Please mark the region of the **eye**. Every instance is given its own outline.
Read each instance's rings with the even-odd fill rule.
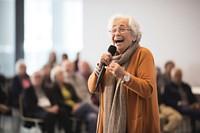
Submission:
[[[121,32],[125,32],[126,29],[124,28],[120,28],[119,31]]]

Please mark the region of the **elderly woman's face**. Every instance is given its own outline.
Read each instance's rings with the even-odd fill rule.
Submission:
[[[58,82],[63,82],[64,80],[64,76],[63,71],[59,71],[56,75],[55,77],[55,81]]]
[[[65,71],[65,72],[69,73],[67,74],[73,73],[75,69],[74,66],[73,62],[68,62],[64,64],[65,69],[64,67]]]
[[[34,86],[41,86],[42,82],[42,77],[41,73],[37,72],[36,73],[35,72],[31,78],[31,82],[33,85]]]
[[[133,32],[129,26],[128,25],[128,19],[117,19],[113,21],[111,32],[112,36],[112,40],[113,44],[117,47],[117,51],[120,53],[123,53],[134,40],[133,36]]]
[[[19,67],[19,74],[21,75],[25,75],[26,73],[26,65],[25,64],[21,64]]]

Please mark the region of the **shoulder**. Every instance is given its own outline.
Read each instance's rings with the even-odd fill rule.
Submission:
[[[142,47],[140,46],[136,51],[143,54],[152,54],[150,50],[148,48]]]
[[[28,87],[30,88],[24,90],[23,93],[26,95],[31,95],[35,94],[35,90],[34,90],[33,86]]]
[[[68,82],[65,82],[64,84],[68,89],[73,90],[74,88],[72,84]]]
[[[165,86],[165,89],[168,90],[176,87],[174,83],[170,82],[171,83],[167,83]]]
[[[148,48],[142,47],[141,46],[136,50],[137,56],[142,57],[147,57],[152,58],[153,57],[152,53]]]
[[[20,79],[18,75],[15,75],[12,79],[12,81],[15,81]]]
[[[58,91],[59,89],[59,87],[55,82],[52,87],[53,92],[54,91]]]
[[[138,63],[140,63],[144,61],[148,63],[150,62],[154,62],[154,59],[152,54],[150,50],[147,48],[139,46],[138,48],[133,54],[131,58],[131,59],[134,63],[137,59]]]
[[[153,59],[153,56],[150,50],[147,48],[139,46],[135,52],[134,53],[132,57],[132,58],[136,58],[141,60],[142,59],[148,59],[146,58],[151,59]]]
[[[191,86],[187,83],[183,82],[182,84],[185,88],[190,89],[191,89]]]

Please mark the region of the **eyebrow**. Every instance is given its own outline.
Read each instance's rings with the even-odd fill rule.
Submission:
[[[121,25],[123,24],[119,25],[119,27],[126,27],[126,25]],[[113,25],[112,28],[117,26],[118,25]]]

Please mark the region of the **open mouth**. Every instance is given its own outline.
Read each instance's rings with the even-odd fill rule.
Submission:
[[[115,42],[117,44],[122,44],[124,41],[124,39],[116,39]]]

